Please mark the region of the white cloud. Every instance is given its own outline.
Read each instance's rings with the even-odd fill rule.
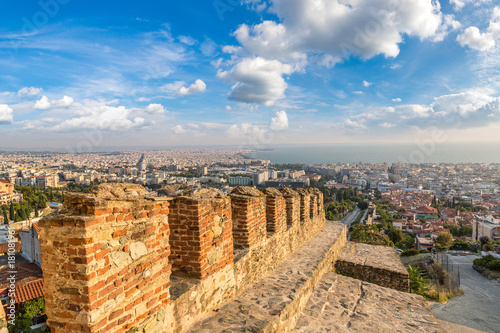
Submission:
[[[47,97],[44,94],[40,100],[36,101],[36,102],[33,107],[36,109],[39,109],[44,110],[50,108],[50,103]]]
[[[152,114],[158,114],[165,113],[166,111],[164,107],[160,104],[149,104],[145,109],[146,112]]]
[[[344,122],[345,126],[356,129],[366,129],[367,127],[361,123],[348,119]]]
[[[49,128],[49,130],[62,131],[67,131],[79,129],[113,130],[114,131],[126,130],[139,127],[146,125],[144,118],[140,117],[129,118],[132,109],[127,109],[123,106],[114,107],[106,105],[102,105],[100,106],[84,106],[82,112],[86,113],[84,115],[65,120],[59,124]]]
[[[44,95],[44,96],[34,104],[33,108],[43,110],[49,109],[51,107],[66,107],[70,106],[73,103],[74,99],[68,96],[64,96],[62,99],[53,101],[52,102]]]
[[[178,39],[181,43],[191,46],[195,44],[197,41],[193,38],[189,36],[179,36]]]
[[[377,125],[385,128],[392,127],[413,127],[424,129],[435,127],[444,129],[449,128],[473,128],[484,127],[496,123],[500,123],[500,97],[493,97],[484,91],[476,90],[469,90],[456,94],[452,94],[436,97],[432,103],[428,105],[410,104],[400,105],[393,107],[372,108],[365,112],[351,117],[345,122],[346,126],[354,128],[366,128]]]
[[[5,124],[11,124],[13,121],[13,109],[8,106],[9,105],[4,104],[0,104],[0,125]]]
[[[279,67],[288,66],[288,70],[265,70],[273,78],[271,85],[267,79],[265,85],[261,85],[262,78],[255,78],[262,71],[257,67],[257,74],[238,75],[239,79],[225,77],[226,81],[236,83],[232,88],[231,99],[249,103],[257,103],[269,105],[284,95],[286,84],[282,76],[297,71],[303,71],[309,61],[328,67],[332,67],[343,59],[353,56],[368,59],[380,54],[386,57],[396,57],[399,53],[399,44],[403,42],[403,35],[413,36],[434,41],[442,40],[450,30],[456,29],[459,23],[454,20],[452,15],[443,16],[439,2],[432,0],[402,0],[395,2],[389,2],[382,0],[358,0],[354,1],[332,0],[317,0],[313,1],[295,0],[272,0],[269,11],[278,15],[279,22],[268,20],[252,26],[241,24],[233,34],[242,47],[229,46],[223,49],[232,55],[232,59],[227,63],[236,64],[231,70],[222,73],[231,73],[240,71],[256,59],[267,62],[278,61]],[[261,1],[248,1],[253,4],[261,4]]]
[[[395,98],[391,100],[394,102],[401,102],[402,101],[401,98]]]
[[[288,129],[289,126],[288,119],[287,115],[285,111],[280,111],[276,112],[275,117],[272,118],[270,122],[270,129],[275,131],[279,131]]]
[[[226,131],[226,135],[231,138],[241,140],[242,146],[246,145],[250,145],[256,147],[266,144],[272,141],[273,137],[273,134],[265,129],[261,128],[258,126],[248,123],[242,123],[240,124],[234,124],[229,127]]]
[[[362,95],[363,93],[363,91],[354,91],[351,93],[358,95]]]
[[[205,91],[206,90],[206,86],[205,82],[199,79],[192,84],[188,87],[180,87],[176,94],[176,95],[181,96],[190,95],[200,93]]]
[[[231,106],[227,105],[226,105],[225,109],[227,110],[225,111],[231,111],[232,110]]]
[[[429,0],[402,0],[395,3],[379,0],[361,0],[348,2],[335,0],[319,0],[313,1],[291,0],[273,0],[271,10],[278,15],[282,22],[266,21],[251,27],[245,24],[241,25],[235,33],[237,40],[247,49],[261,56],[284,61],[304,57],[304,53],[311,52],[329,54],[335,56],[345,57],[352,54],[365,58],[369,58],[382,53],[387,57],[396,57],[399,52],[398,44],[402,42],[402,35],[406,34],[419,37],[423,39],[432,38],[437,34],[443,21],[439,3]]]
[[[62,99],[51,102],[51,106],[62,107],[66,107],[70,106],[73,102],[74,101],[73,98],[68,96],[64,96]]]
[[[174,81],[176,82],[166,84],[159,87],[159,90],[163,92],[171,93],[175,93],[185,85],[185,82],[183,81]]]
[[[480,51],[484,51],[489,50],[495,47],[496,41],[500,39],[500,7],[494,7],[493,12],[489,25],[485,32],[481,32],[477,27],[473,26],[469,27],[461,34],[457,36],[457,40],[462,47],[468,46],[469,47]]]
[[[41,93],[43,90],[42,88],[30,87],[24,87],[20,89],[19,89],[17,93],[17,94],[19,97],[26,96],[35,96]]]
[[[176,134],[184,134],[186,131],[183,127],[182,125],[177,125],[171,128],[171,130]]]
[[[294,71],[291,66],[280,62],[276,60],[267,60],[260,57],[254,58],[244,58],[229,71],[218,70],[217,76],[227,82],[234,83],[231,89],[231,94],[229,99],[247,103],[258,103],[268,106],[273,104],[276,100],[284,97],[284,92],[287,87],[286,83],[282,76],[284,74],[290,74]]]
[[[365,81],[363,81],[363,85],[364,87],[368,87],[372,85],[372,83]]]

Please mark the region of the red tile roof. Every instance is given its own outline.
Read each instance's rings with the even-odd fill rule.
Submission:
[[[8,244],[10,243],[2,243],[4,244],[0,244],[0,254],[3,254],[8,252]],[[16,242],[15,245],[15,251],[18,252],[22,250],[22,247],[20,242]]]
[[[40,297],[44,295],[43,282],[43,278],[40,279],[24,283],[23,282],[16,284],[16,288],[15,299],[16,304],[22,303],[26,301]]]
[[[40,226],[38,222],[32,224],[35,229],[37,232],[38,234],[39,232],[41,227]]]

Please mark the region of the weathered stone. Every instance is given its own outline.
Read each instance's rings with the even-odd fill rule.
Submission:
[[[148,252],[147,246],[144,243],[140,242],[134,242],[129,245],[130,247],[129,254],[130,252],[130,257],[134,260],[138,259],[143,256],[147,254]]]

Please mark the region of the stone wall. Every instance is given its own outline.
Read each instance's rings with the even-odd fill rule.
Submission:
[[[40,234],[48,324],[53,332],[180,332],[212,309],[241,293],[251,283],[273,269],[285,257],[324,227],[325,221],[321,195],[312,190],[302,191],[300,195],[288,188],[280,191],[266,190],[265,194],[253,188],[237,187],[229,197],[215,190],[204,190],[174,198],[153,198],[140,186],[125,184],[101,184],[90,194],[67,195],[62,210],[42,220]]]
[[[400,291],[409,292],[409,276],[407,271],[392,247],[368,245],[349,242],[340,256],[338,260],[334,263],[335,271],[339,274]]]

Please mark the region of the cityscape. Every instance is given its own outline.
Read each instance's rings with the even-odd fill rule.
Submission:
[[[0,43],[0,332],[104,333],[349,332],[500,333],[500,5],[492,0],[321,0],[105,1],[44,0],[2,3]]]

